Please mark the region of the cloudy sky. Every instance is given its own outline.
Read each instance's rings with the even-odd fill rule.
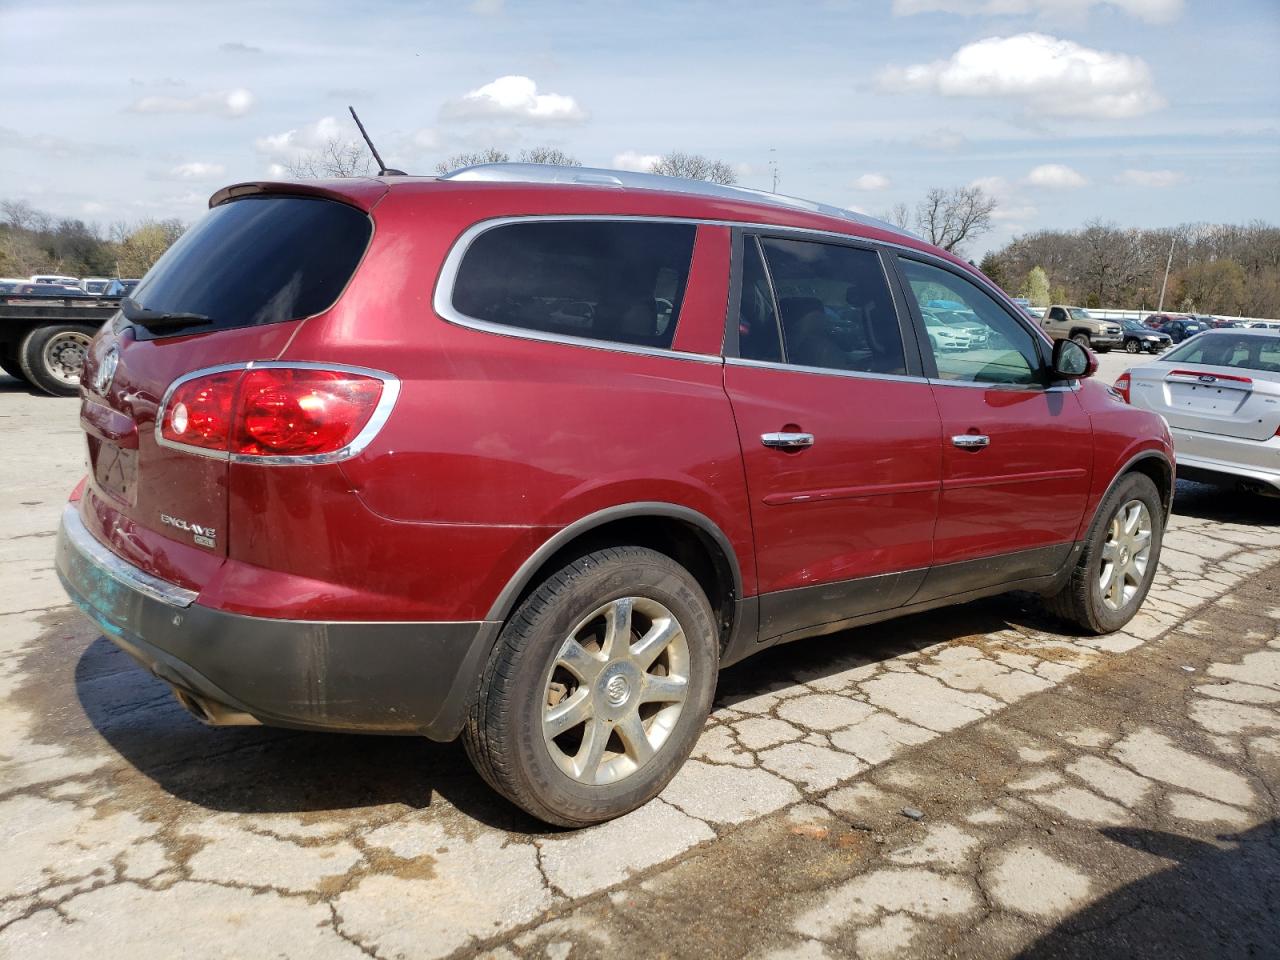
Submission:
[[[997,229],[970,254],[1037,227],[1074,227],[1095,216],[1134,226],[1280,218],[1280,5],[1274,0],[798,0],[789,3],[472,0],[450,3],[367,0],[359,4],[295,0],[143,3],[0,0],[0,198],[23,198],[51,212],[104,222],[166,216],[195,219],[213,190],[230,181],[267,178],[291,157],[330,136],[354,136],[345,105],[354,103],[390,165],[427,174],[448,154],[495,144],[512,152],[538,144],[558,145],[589,165],[634,167],[670,149],[700,152],[735,164],[745,186],[769,187],[771,160],[780,169],[780,191],[878,213],[936,187],[980,183],[1000,199]]]

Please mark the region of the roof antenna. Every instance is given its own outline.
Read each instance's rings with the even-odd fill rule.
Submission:
[[[362,136],[369,148],[379,168],[378,173],[379,176],[390,175],[406,175],[404,171],[387,168],[373,143],[365,129],[353,106],[349,106],[349,111],[356,123]]]

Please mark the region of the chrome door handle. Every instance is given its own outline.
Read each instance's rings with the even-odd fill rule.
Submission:
[[[761,434],[761,443],[767,447],[788,450],[797,450],[811,447],[815,440],[814,435],[809,433],[789,432],[778,432]]]
[[[952,437],[953,446],[963,449],[979,449],[987,447],[990,443],[990,436],[982,435],[967,434],[963,435],[957,435]]]

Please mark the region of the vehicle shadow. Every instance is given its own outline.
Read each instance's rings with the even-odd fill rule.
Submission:
[[[341,813],[397,803],[427,809],[441,798],[474,819],[500,829],[537,834],[550,830],[495,794],[471,768],[460,743],[439,744],[420,737],[370,736],[313,733],[265,728],[210,728],[196,721],[173,699],[165,685],[148,674],[101,636],[83,651],[75,665],[75,689],[81,705],[97,732],[131,765],[169,794],[211,810],[247,813]],[[1014,626],[1070,635],[1070,628],[1047,613],[1034,595],[1014,593],[902,618],[773,648],[722,672],[715,706],[726,707],[753,697],[948,642],[974,640]],[[1208,488],[1184,494],[1180,484],[1177,513],[1244,523],[1273,523],[1271,502]]]
[[[1248,525],[1273,526],[1280,524],[1280,498],[1241,492],[1225,487],[1179,479],[1175,493],[1173,509],[1173,514],[1220,522],[1227,522]]]
[[[47,396],[43,392],[36,389],[23,381],[0,372],[0,394],[25,394],[31,396]]]
[[[1216,843],[1165,832],[1142,829],[1104,828],[1101,832],[1111,840],[1173,862],[1171,866],[1118,889],[1071,916],[1019,954],[1019,960],[1045,960],[1070,957],[1125,958],[1275,957],[1280,949],[1280,914],[1275,909],[1275,900],[1280,891],[1280,821],[1273,819],[1241,834],[1219,836]]]

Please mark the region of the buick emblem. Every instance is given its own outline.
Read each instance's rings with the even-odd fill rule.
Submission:
[[[94,377],[93,384],[94,389],[101,395],[105,395],[110,388],[116,372],[119,360],[118,349],[113,346],[105,354]]]

